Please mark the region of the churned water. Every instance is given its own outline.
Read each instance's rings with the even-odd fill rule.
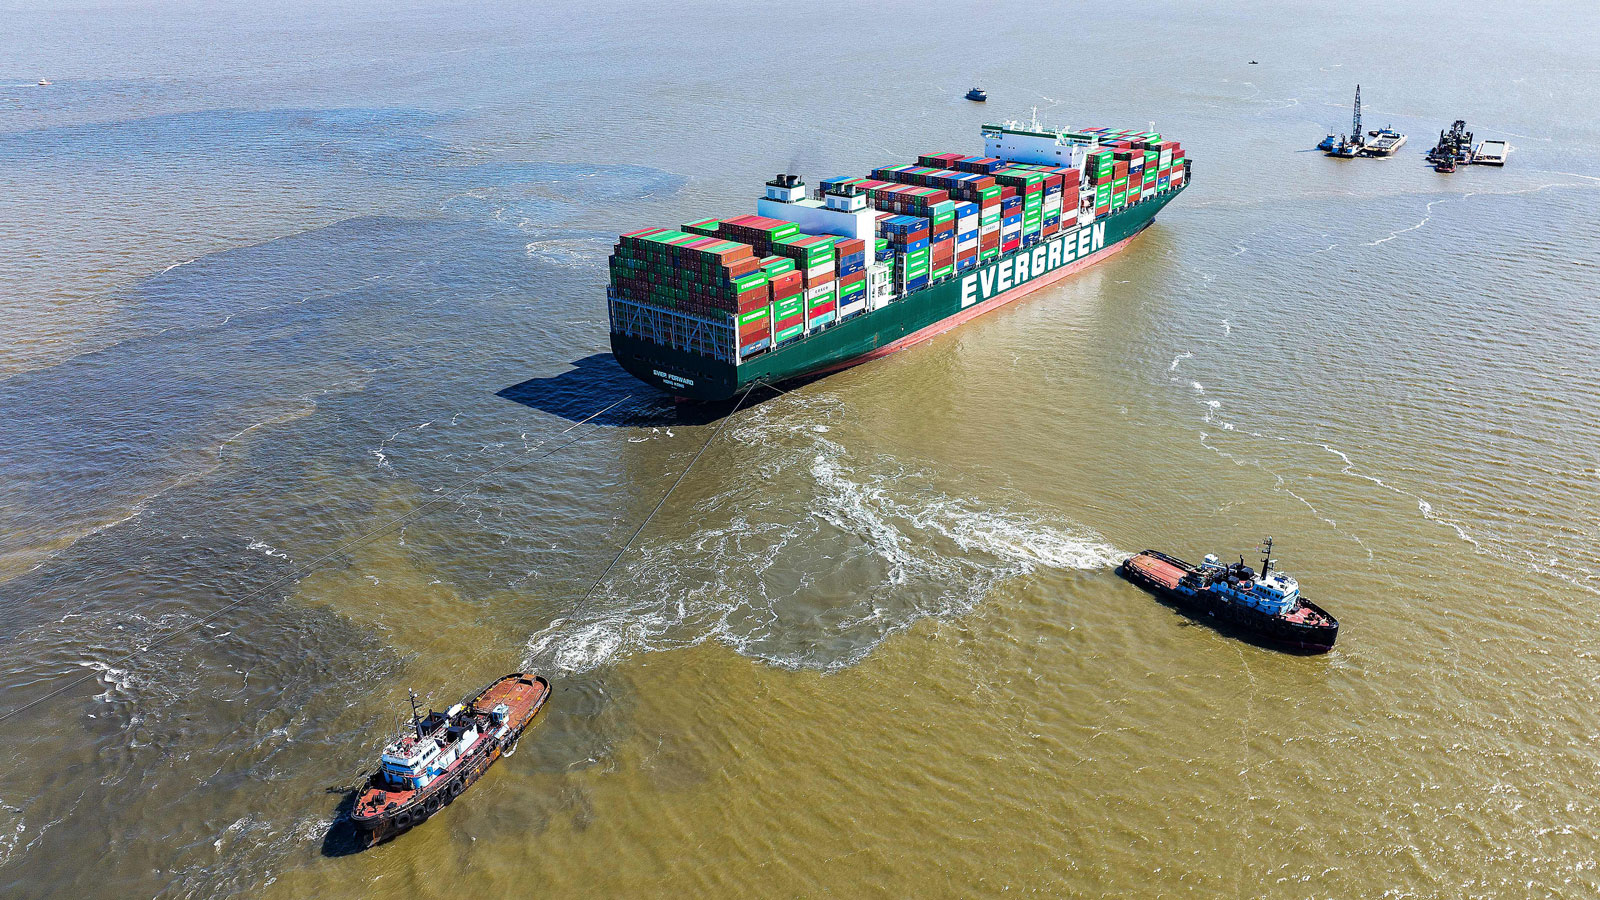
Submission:
[[[0,17],[0,611],[4,710],[91,677],[5,721],[0,757],[0,892],[8,896],[799,896],[1596,897],[1600,540],[1600,64],[1588,5],[1361,3],[1350,4],[818,5],[766,10],[692,3],[593,11],[568,5],[186,4],[7,9]],[[1050,124],[1155,125],[1190,149],[1194,186],[1115,259],[915,349],[759,401],[734,415],[607,580],[589,586],[721,420],[652,395],[609,359],[603,298],[607,255],[617,232],[749,210],[762,181],[783,169],[815,179],[942,150],[980,150],[977,125],[1034,108]],[[557,691],[518,752],[436,820],[391,845],[353,854],[339,821],[351,785],[401,718],[408,686],[440,706],[519,664],[550,675]],[[1345,623],[1338,650],[1322,659],[1285,656],[1193,624],[1113,576],[1129,551],[1248,553],[1269,532],[1285,567]],[[1358,80],[1368,122],[1412,135],[1397,159],[1338,162],[1306,150],[1347,120]],[[1420,154],[1453,118],[1514,147],[1507,169],[1432,173]],[[986,108],[959,99],[975,83],[991,92]]]

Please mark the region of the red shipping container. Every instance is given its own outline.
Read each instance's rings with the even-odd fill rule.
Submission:
[[[841,288],[865,281],[868,272],[864,269],[838,279]]]
[[[771,293],[776,298],[789,296],[801,289],[803,276],[797,269],[770,277],[769,283],[772,289]]]
[[[727,264],[727,270],[730,278],[737,279],[758,270],[760,266],[760,262],[754,255],[736,260]]]

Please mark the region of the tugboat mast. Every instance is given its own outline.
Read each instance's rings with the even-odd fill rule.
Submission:
[[[1270,572],[1272,561],[1271,554],[1273,543],[1273,539],[1270,535],[1265,538],[1262,550],[1264,554],[1262,573],[1263,576]]]
[[[419,740],[424,737],[421,722],[417,698],[413,689],[408,689],[408,691],[412,713],[412,725]]]

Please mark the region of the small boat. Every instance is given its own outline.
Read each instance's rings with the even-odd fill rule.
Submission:
[[[1456,171],[1456,162],[1453,155],[1447,155],[1438,158],[1434,165],[1435,171],[1441,173],[1452,173]]]
[[[1117,571],[1126,579],[1198,615],[1238,628],[1257,638],[1301,652],[1320,653],[1332,650],[1340,627],[1336,619],[1300,594],[1297,580],[1282,572],[1272,570],[1271,537],[1265,543],[1262,570],[1258,575],[1241,557],[1238,564],[1221,564],[1215,555],[1208,554],[1199,567],[1157,551],[1145,550],[1125,561]]]
[[[37,82],[38,86],[49,86],[53,83],[47,79],[42,78]]]
[[[1362,146],[1358,141],[1353,141],[1341,135],[1340,141],[1325,152],[1327,156],[1336,158],[1353,159],[1361,152]]]
[[[1258,62],[1254,60],[1249,61],[1249,65],[1258,65]]]
[[[544,677],[514,673],[498,679],[444,712],[429,711],[425,717],[417,708],[415,693],[411,694],[412,716],[408,729],[383,749],[379,766],[354,800],[350,818],[366,847],[387,841],[427,820],[475,783],[497,759],[514,752],[516,742],[547,700],[551,687]]]
[[[987,96],[985,91],[977,87],[973,87],[966,93],[965,98],[971,101],[982,102],[986,102]]]
[[[1324,152],[1333,150],[1340,141],[1339,135],[1330,132],[1316,147],[1316,149]]]

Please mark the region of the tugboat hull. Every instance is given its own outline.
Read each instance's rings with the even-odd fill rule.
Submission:
[[[1119,575],[1198,618],[1236,629],[1279,648],[1301,653],[1316,654],[1328,652],[1334,647],[1338,632],[1338,622],[1318,606],[1302,598],[1299,604],[1329,624],[1298,622],[1247,607],[1205,591],[1196,591],[1181,583],[1181,577],[1195,570],[1192,565],[1163,554],[1147,550],[1125,562],[1116,570]]]
[[[351,816],[363,844],[369,847],[392,839],[426,821],[466,791],[499,759],[513,751],[519,738],[541,709],[550,693],[549,682],[542,677],[516,673],[499,679],[463,701],[464,705],[486,710],[502,702],[511,709],[505,735],[485,734],[468,753],[420,791],[398,791],[387,788],[374,777],[357,798]]]

